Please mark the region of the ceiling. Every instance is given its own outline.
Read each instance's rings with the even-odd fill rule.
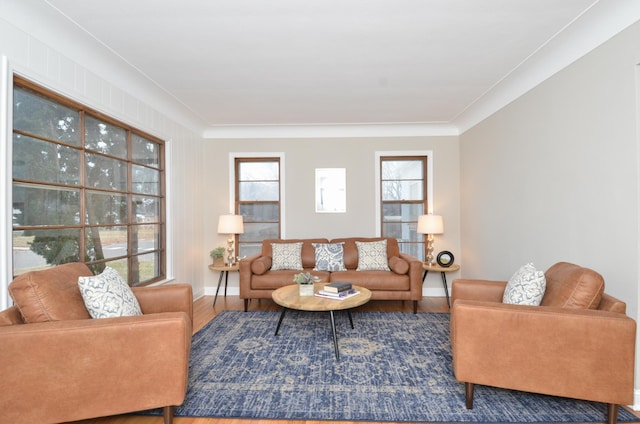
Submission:
[[[405,125],[456,125],[457,121],[488,96],[504,81],[528,66],[532,59],[584,16],[600,6],[595,0],[181,0],[46,0],[48,4],[64,15],[185,106],[209,129],[292,126]]]

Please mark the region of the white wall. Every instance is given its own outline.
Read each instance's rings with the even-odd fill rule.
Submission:
[[[192,283],[196,297],[203,293],[202,278],[206,269],[200,257],[202,212],[201,188],[202,156],[202,142],[197,125],[186,111],[175,106],[175,101],[132,70],[108,51],[54,13],[42,2],[3,2],[0,23],[0,55],[7,58],[10,70],[46,87],[167,141],[168,228],[168,276],[176,281]],[[6,183],[0,186],[2,209],[11,211],[11,185]],[[4,293],[11,276],[10,264],[2,265],[0,288]],[[11,181],[11,162],[9,157],[2,157],[2,171],[7,181]],[[2,218],[0,234],[11,237],[10,220]],[[6,135],[11,129],[2,127],[2,133]]]
[[[224,245],[226,235],[217,235],[216,230],[218,215],[229,212],[229,152],[244,153],[284,152],[285,170],[285,203],[286,227],[284,236],[288,238],[370,236],[376,236],[376,218],[375,181],[376,151],[433,151],[434,199],[433,211],[444,216],[445,224],[445,234],[436,237],[435,251],[449,250],[458,258],[460,253],[459,212],[459,182],[458,137],[454,136],[428,137],[405,137],[355,138],[333,139],[325,138],[242,140],[206,140],[203,152],[206,162],[203,179],[210,185],[204,206],[205,214],[203,257],[215,246]],[[315,213],[315,168],[346,168],[347,212],[335,214]],[[429,274],[425,283],[425,292],[443,297],[439,274]],[[219,276],[212,272],[205,281],[208,293],[213,293]],[[238,293],[237,274],[229,277],[229,293]],[[456,273],[452,273],[448,278],[454,278]]]
[[[639,321],[639,185],[638,127],[639,123],[637,70],[640,59],[640,23],[637,23],[600,47],[460,136],[461,186],[461,218],[464,276],[506,280],[522,263],[531,262],[544,270],[557,261],[569,261],[593,268],[604,275],[607,292],[627,302],[628,314]],[[636,373],[636,387],[640,387],[640,376]]]

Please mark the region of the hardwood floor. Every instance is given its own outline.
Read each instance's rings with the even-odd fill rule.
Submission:
[[[243,301],[236,296],[218,297],[215,308],[212,307],[213,296],[204,296],[194,301],[194,334],[219,313],[224,310],[243,310],[244,306]],[[229,419],[205,418],[174,417],[174,424],[295,424],[320,424],[327,423],[327,421],[300,420],[293,421],[281,420]],[[118,416],[100,418],[78,421],[68,424],[163,424],[163,417],[146,417],[126,414]],[[412,302],[392,301],[371,301],[357,310],[386,312],[391,311],[412,312]],[[418,312],[449,312],[445,297],[425,297],[418,305]],[[280,307],[270,300],[252,300],[249,307],[250,310],[280,310]],[[335,421],[336,424],[369,424],[364,422],[342,421]],[[634,412],[639,418],[640,414]]]

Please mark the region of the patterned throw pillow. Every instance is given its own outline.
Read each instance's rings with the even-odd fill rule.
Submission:
[[[303,242],[298,242],[296,243],[271,243],[272,251],[272,263],[271,270],[303,270],[301,252]]]
[[[361,242],[357,241],[355,242],[358,250],[358,266],[356,271],[377,270],[389,271],[387,255],[387,240],[379,240],[381,241],[369,242]]]
[[[142,315],[141,309],[137,300],[131,289],[128,285],[121,277],[117,271],[107,266],[101,274],[94,276],[78,277],[78,285],[88,311],[92,318],[107,318],[125,316],[133,316]]]
[[[338,243],[312,243],[315,250],[315,265],[314,270],[319,271],[346,271],[344,260],[344,242]]]
[[[536,270],[532,263],[528,263],[520,268],[508,281],[503,297],[503,303],[509,304],[530,305],[539,306],[545,293],[546,285],[546,279],[543,271]]]

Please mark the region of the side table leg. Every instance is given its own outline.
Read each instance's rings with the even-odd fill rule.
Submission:
[[[348,317],[350,322],[351,328],[354,329],[354,326],[352,316],[350,310],[347,310]]]
[[[287,308],[283,307],[278,323],[276,328],[274,336],[277,336],[282,322],[286,312]]]
[[[422,279],[423,285],[425,280],[425,279],[428,273],[428,270],[424,270],[423,276]]]
[[[225,274],[225,281],[224,294],[225,299],[227,295],[227,291],[228,281],[229,271],[226,271]]]
[[[218,294],[222,280],[223,276],[223,274],[228,271],[221,271],[220,273],[216,291],[213,304],[214,308],[217,300],[217,298]],[[225,295],[226,297],[226,294]]]
[[[333,340],[334,344],[334,349],[336,358],[339,362],[340,357],[339,356],[339,350],[338,345],[336,328],[335,323],[334,314],[332,310],[329,311],[330,315],[330,319],[331,323]]]
[[[441,272],[441,277],[443,285],[445,292],[447,302],[449,309],[451,308],[449,294],[447,282],[446,278],[446,274],[445,272]]]

